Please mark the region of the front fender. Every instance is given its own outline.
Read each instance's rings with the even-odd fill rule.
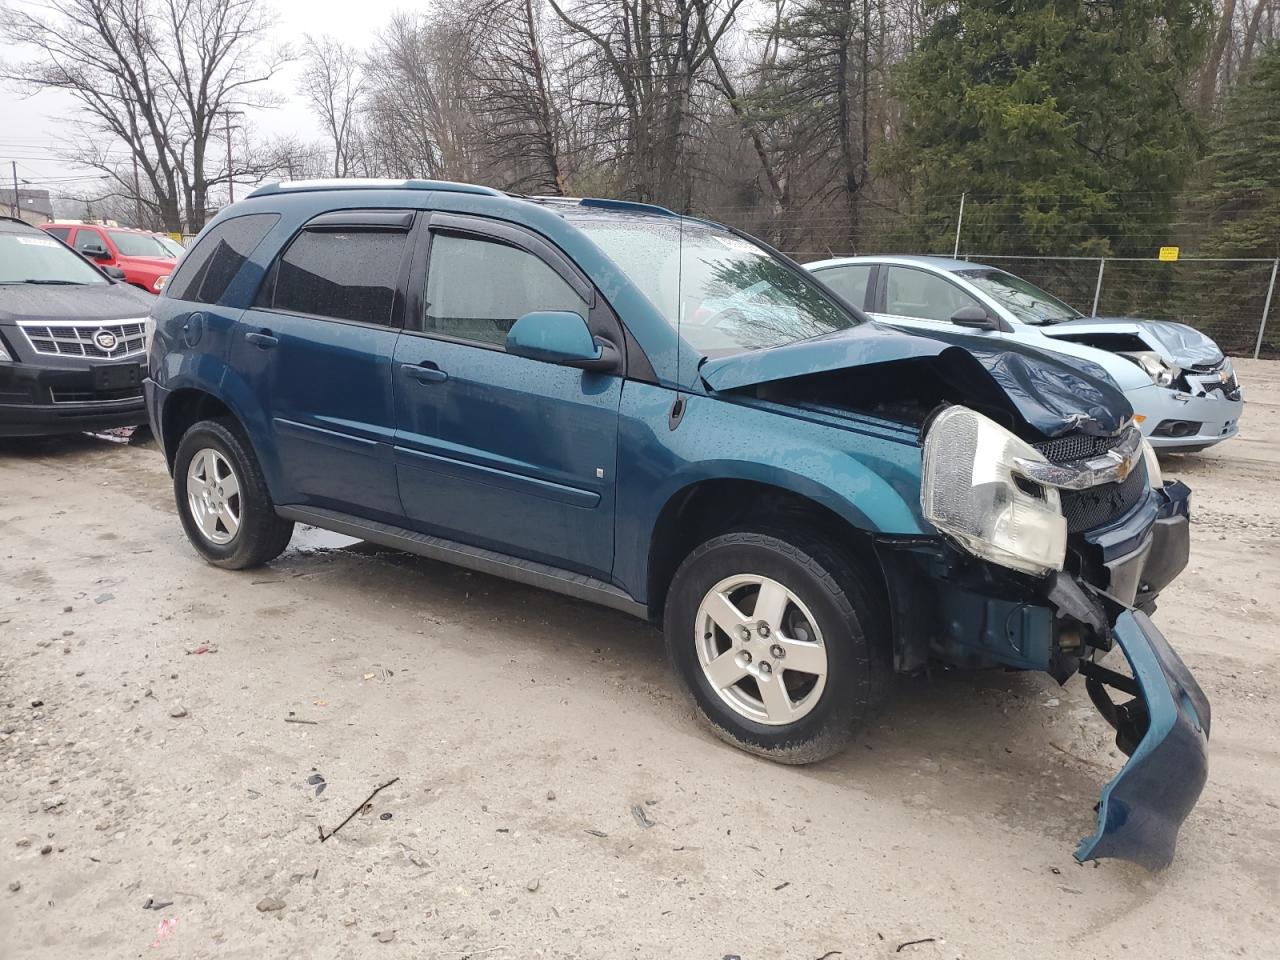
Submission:
[[[920,450],[912,432],[882,422],[866,421],[861,431],[833,418],[793,416],[774,407],[745,404],[697,394],[679,394],[667,388],[629,381],[624,388],[620,415],[615,579],[639,599],[646,598],[649,546],[665,505],[692,485],[708,480],[743,480],[772,486],[811,500],[845,519],[852,527],[871,533],[918,535],[933,530],[921,516],[919,501]],[[684,414],[675,422],[670,414],[677,395],[684,401]]]

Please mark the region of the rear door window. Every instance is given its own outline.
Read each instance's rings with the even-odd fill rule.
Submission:
[[[404,230],[354,229],[304,230],[295,238],[267,277],[257,303],[264,308],[340,320],[388,326],[392,325],[395,296],[410,234]]]
[[[176,299],[209,304],[218,302],[243,264],[279,219],[278,214],[251,214],[226,220],[214,227],[187,255],[166,288],[166,294]]]
[[[68,241],[70,234],[70,228],[64,227],[52,227],[46,228],[46,232],[64,242]]]
[[[865,302],[868,285],[873,267],[871,264],[856,264],[831,268],[815,271],[815,275],[857,308],[865,308]]]
[[[535,255],[517,247],[490,240],[437,232],[432,238],[427,281],[424,332],[490,345],[504,345],[508,331],[519,317],[533,311],[571,311],[587,319],[588,305],[552,267]]]

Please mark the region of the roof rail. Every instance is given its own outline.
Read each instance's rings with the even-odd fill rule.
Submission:
[[[350,178],[346,179],[326,179],[283,181],[266,184],[254,190],[248,197],[254,197],[311,191],[359,189],[402,189],[464,193],[493,196],[504,196],[501,192],[485,186],[455,182],[417,179],[403,179]]]
[[[622,200],[599,198],[584,198],[579,201],[580,206],[590,208],[640,212],[656,215],[678,217],[676,213],[668,208],[653,204]]]

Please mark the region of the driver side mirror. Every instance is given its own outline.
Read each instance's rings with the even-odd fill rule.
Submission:
[[[102,266],[98,268],[109,277],[115,280],[122,281],[126,279],[126,275],[123,269],[113,266]]]
[[[110,259],[110,255],[104,246],[97,244],[88,244],[79,250],[85,256],[97,260]]]
[[[507,334],[505,346],[508,353],[536,360],[601,372],[617,371],[620,357],[615,346],[602,338],[593,337],[585,321],[579,314],[569,311],[534,311],[521,316],[512,326]]]
[[[974,329],[995,330],[999,329],[999,325],[996,319],[990,316],[985,309],[977,305],[971,305],[960,308],[949,319],[953,324]]]

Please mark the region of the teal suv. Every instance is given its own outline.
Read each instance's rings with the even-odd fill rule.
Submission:
[[[842,748],[881,704],[894,673],[921,671],[929,662],[1046,671],[1062,683],[1079,673],[1130,760],[1102,792],[1096,832],[1081,843],[1077,857],[1126,857],[1154,867],[1170,862],[1178,829],[1205,782],[1209,703],[1149,617],[1159,593],[1187,563],[1189,490],[1165,481],[1124,397],[1100,369],[961,330],[916,336],[879,325],[790,260],[738,231],[650,206],[615,201],[524,198],[457,183],[339,181],[270,185],[218,214],[189,251],[151,310],[146,391],[150,419],[172,473],[179,515],[193,546],[214,565],[237,569],[268,562],[282,551],[299,521],[608,606],[661,625],[674,669],[709,729],[741,749],[787,763],[815,762]],[[1131,668],[1122,673],[1100,662],[1116,646]]]

